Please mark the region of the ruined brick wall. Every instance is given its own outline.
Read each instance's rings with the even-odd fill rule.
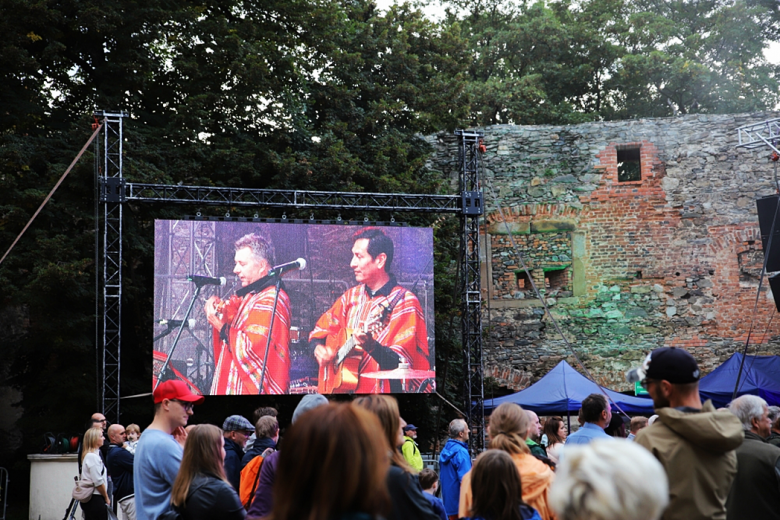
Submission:
[[[622,373],[643,358],[646,351],[663,345],[689,348],[706,373],[743,347],[750,326],[763,258],[754,199],[773,193],[773,168],[768,147],[749,150],[738,148],[736,127],[779,116],[779,113],[730,115],[691,115],[672,118],[557,126],[497,126],[485,128],[485,228],[488,252],[483,254],[484,324],[488,331],[485,347],[486,372],[511,388],[525,387],[562,359],[574,360],[533,293],[527,290],[528,281],[511,244],[511,236],[538,287],[545,290],[545,296],[564,333],[599,381],[622,390],[628,389]],[[765,282],[759,301],[749,353],[780,354],[780,318],[773,319],[774,301]],[[457,143],[453,135],[441,134],[427,138],[437,148],[428,166],[458,180]],[[635,171],[628,169],[638,157]]]

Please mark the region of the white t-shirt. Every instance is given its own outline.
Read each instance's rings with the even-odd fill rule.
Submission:
[[[100,494],[96,487],[105,484],[105,467],[98,453],[94,452],[90,452],[85,455],[82,466],[82,478],[87,478],[94,484],[95,488],[92,494]]]

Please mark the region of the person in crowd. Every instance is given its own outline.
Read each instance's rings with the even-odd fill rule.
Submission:
[[[121,424],[112,424],[108,429],[108,433],[111,444],[106,460],[106,465],[114,483],[113,501],[124,514],[125,518],[136,520],[133,480],[134,455],[124,448],[126,441],[126,430]]]
[[[613,414],[609,424],[605,427],[604,432],[608,435],[614,438],[619,438],[624,439],[627,437],[625,425],[631,420],[626,416],[622,416],[617,414]]]
[[[548,456],[553,463],[557,464],[559,460],[561,451],[562,450],[567,437],[567,432],[566,425],[561,417],[557,416],[554,416],[547,419],[544,426],[544,432],[548,440],[548,445],[547,452]]]
[[[281,450],[277,450],[266,457],[261,465],[255,495],[247,512],[250,517],[265,517],[272,513],[274,504],[273,491],[277,469],[281,453]],[[294,411],[292,418],[293,425],[302,417],[314,409],[328,404],[328,400],[323,395],[317,394],[306,394],[301,400]],[[289,441],[287,445],[293,445],[293,450],[298,448]]]
[[[630,424],[630,432],[627,439],[633,441],[635,438],[637,433],[642,429],[648,426],[648,418],[641,416],[636,416],[631,419]]]
[[[771,430],[768,407],[766,401],[760,397],[752,395],[744,395],[734,400],[729,406],[730,411],[741,421],[745,436],[744,442],[736,449],[737,463],[737,473],[730,490],[726,504],[727,520],[744,520],[780,518],[780,448],[767,443],[765,439],[769,437]]]
[[[599,393],[589,394],[582,402],[581,415],[583,423],[577,431],[568,436],[566,446],[587,444],[598,438],[607,439],[613,438],[603,431],[610,423],[612,416],[611,410],[608,402],[605,396]]]
[[[469,431],[467,423],[462,419],[455,419],[449,423],[449,438],[441,452],[439,459],[441,478],[442,497],[446,512],[450,520],[457,520],[459,501],[463,478],[471,469],[472,464],[468,448]]]
[[[80,503],[85,520],[106,520],[108,516],[108,509],[111,504],[106,484],[107,478],[107,471],[99,452],[104,443],[103,429],[98,425],[85,432],[83,439],[83,449],[81,457],[82,468],[81,472],[82,478],[91,481],[94,487],[93,496],[89,501]]]
[[[222,429],[224,433],[225,441],[224,445],[226,454],[224,458],[225,472],[228,480],[235,490],[239,490],[242,465],[242,460],[245,454],[244,447],[250,435],[255,431],[255,427],[247,419],[240,415],[232,415],[225,419]]]
[[[396,399],[390,396],[373,394],[359,397],[354,401],[356,406],[361,407],[375,414],[378,418],[388,445],[391,449],[390,467],[387,473],[386,481],[391,500],[391,510],[387,516],[388,520],[405,520],[409,519],[430,520],[439,520],[429,501],[425,498],[415,471],[406,461],[401,453],[400,449],[403,442],[403,434],[402,427],[405,423],[401,419]]]
[[[435,471],[429,468],[425,468],[420,472],[418,477],[425,496],[429,501],[435,513],[439,516],[440,520],[447,520],[447,516],[445,510],[442,500],[436,496],[439,485],[439,476]]]
[[[375,415],[355,404],[340,403],[318,406],[301,415],[285,435],[285,448],[279,451],[279,463],[274,490],[274,505],[269,520],[380,520],[391,510],[386,481],[389,464],[388,454],[391,450],[379,421]]]
[[[658,415],[656,414],[654,414],[650,416],[648,420],[648,424],[646,425],[650,426],[658,419]]]
[[[669,482],[670,503],[663,516],[664,520],[689,520],[722,519],[726,517],[725,502],[737,470],[737,458],[734,450],[741,445],[744,437],[740,421],[729,411],[716,411],[710,400],[702,405],[698,389],[699,369],[695,360],[686,350],[669,347],[652,350],[645,360],[642,366],[627,373],[629,381],[640,380],[652,398],[658,418],[655,423],[637,433],[636,443],[650,451],[660,462],[665,469]]]
[[[566,455],[557,469],[555,481],[551,488],[549,497],[552,508],[558,514],[558,520],[658,520],[669,502],[669,488],[666,474],[660,463],[642,447],[626,440],[611,441],[598,439],[589,444],[566,449]]]
[[[107,432],[108,422],[105,416],[99,412],[95,412],[85,426],[87,430],[98,426],[102,430],[104,438],[104,443],[99,450],[99,454],[104,464],[105,464],[107,454],[111,444]],[[79,471],[81,471],[81,463],[83,451],[83,443],[78,446],[77,457],[79,467]],[[112,484],[110,476],[106,485],[110,496],[112,489]]]
[[[780,406],[769,406],[769,418],[772,425],[771,432],[766,441],[770,444],[780,447]]]
[[[496,449],[507,452],[511,456],[522,483],[522,500],[531,507],[537,511],[543,520],[551,520],[555,517],[548,504],[548,496],[549,488],[554,479],[554,472],[550,467],[531,454],[525,438],[528,433],[530,420],[527,414],[519,405],[512,403],[503,403],[494,410],[490,417],[489,425],[490,449]],[[459,508],[459,517],[469,517],[473,502],[471,483],[473,476],[470,472],[464,476],[461,489]]]
[[[500,450],[488,450],[477,457],[471,472],[471,486],[473,501],[469,515],[469,520],[541,520],[539,513],[523,501],[522,485],[520,476],[512,458],[508,453]]]
[[[528,416],[529,422],[529,430],[526,438],[526,442],[532,455],[547,458],[547,452],[543,446],[536,442],[540,437],[542,427],[538,415],[534,412],[526,409],[525,412]]]
[[[125,428],[126,432],[127,440],[124,447],[129,452],[134,455],[137,444],[141,434],[140,427],[136,424],[132,423]]]
[[[419,472],[423,469],[423,463],[421,453],[415,439],[417,438],[417,428],[412,424],[407,424],[403,429],[404,435],[404,439],[402,447],[403,456],[412,468]]]
[[[255,425],[255,432],[257,439],[252,448],[247,450],[241,461],[241,470],[256,456],[266,456],[273,452],[276,448],[279,437],[280,428],[276,417],[268,415],[260,418]]]
[[[228,481],[224,472],[224,463],[225,453],[223,432],[216,426],[208,424],[195,425],[187,437],[180,468],[171,492],[171,503],[180,515],[182,520],[243,520],[247,515],[241,504],[236,491]]]
[[[205,397],[192,393],[186,383],[176,380],[169,380],[159,384],[153,393],[154,407],[154,419],[139,440],[134,460],[133,481],[135,495],[136,517],[140,520],[155,520],[170,508],[171,489],[178,474],[187,433],[184,428],[193,412],[193,406],[202,403]]]
[[[239,496],[246,509],[250,508],[258,485],[261,469],[266,457],[274,452],[279,438],[279,426],[276,417],[270,416],[262,416],[257,422],[255,431],[258,437],[252,448],[247,451],[241,462],[241,466]]]
[[[284,394],[288,392],[290,360],[289,352],[290,300],[283,288],[276,292],[276,276],[267,276],[273,266],[274,254],[272,245],[258,234],[250,233],[235,241],[234,271],[243,286],[224,303],[215,295],[208,299],[205,305],[205,314],[214,331],[215,339],[215,371],[211,389],[211,395],[260,394]]]
[[[278,409],[271,407],[258,407],[253,413],[253,424],[256,425],[260,418],[266,416],[271,416],[275,418],[278,416]],[[249,451],[253,446],[256,439],[256,432],[253,432],[247,441],[245,447],[245,451]]]
[[[396,278],[390,271],[394,255],[394,243],[381,229],[366,228],[353,235],[352,259],[350,265],[359,284],[347,290],[319,320],[310,335],[310,342],[315,345],[314,354],[320,368],[320,393],[385,393],[402,391],[401,381],[362,377],[362,373],[396,369],[403,359],[412,369],[428,371],[430,365],[426,324],[421,306],[415,294],[398,284]],[[354,347],[341,364],[337,364],[336,353],[349,341]],[[416,391],[420,381],[408,381],[403,391]]]

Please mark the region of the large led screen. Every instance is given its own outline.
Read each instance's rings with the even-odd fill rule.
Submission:
[[[203,395],[338,393],[422,393],[435,391],[433,299],[433,234],[431,228],[357,226],[353,225],[183,220],[156,220],[155,225],[155,268],[153,385],[169,379],[180,379]]]

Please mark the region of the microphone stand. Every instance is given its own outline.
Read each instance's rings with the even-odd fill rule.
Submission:
[[[272,309],[270,326],[269,326],[262,369],[259,387],[258,394],[262,394],[265,375],[267,367],[267,363],[274,324],[280,289],[281,281],[281,274],[276,275],[274,304]]]
[[[160,371],[157,377],[157,382],[154,387],[153,392],[158,387],[162,380],[162,378],[166,371],[176,347],[182,334],[183,330],[186,325],[195,302],[198,297],[203,286],[196,282],[196,289],[193,295],[186,312],[179,327],[178,328],[177,333],[172,346]]]

